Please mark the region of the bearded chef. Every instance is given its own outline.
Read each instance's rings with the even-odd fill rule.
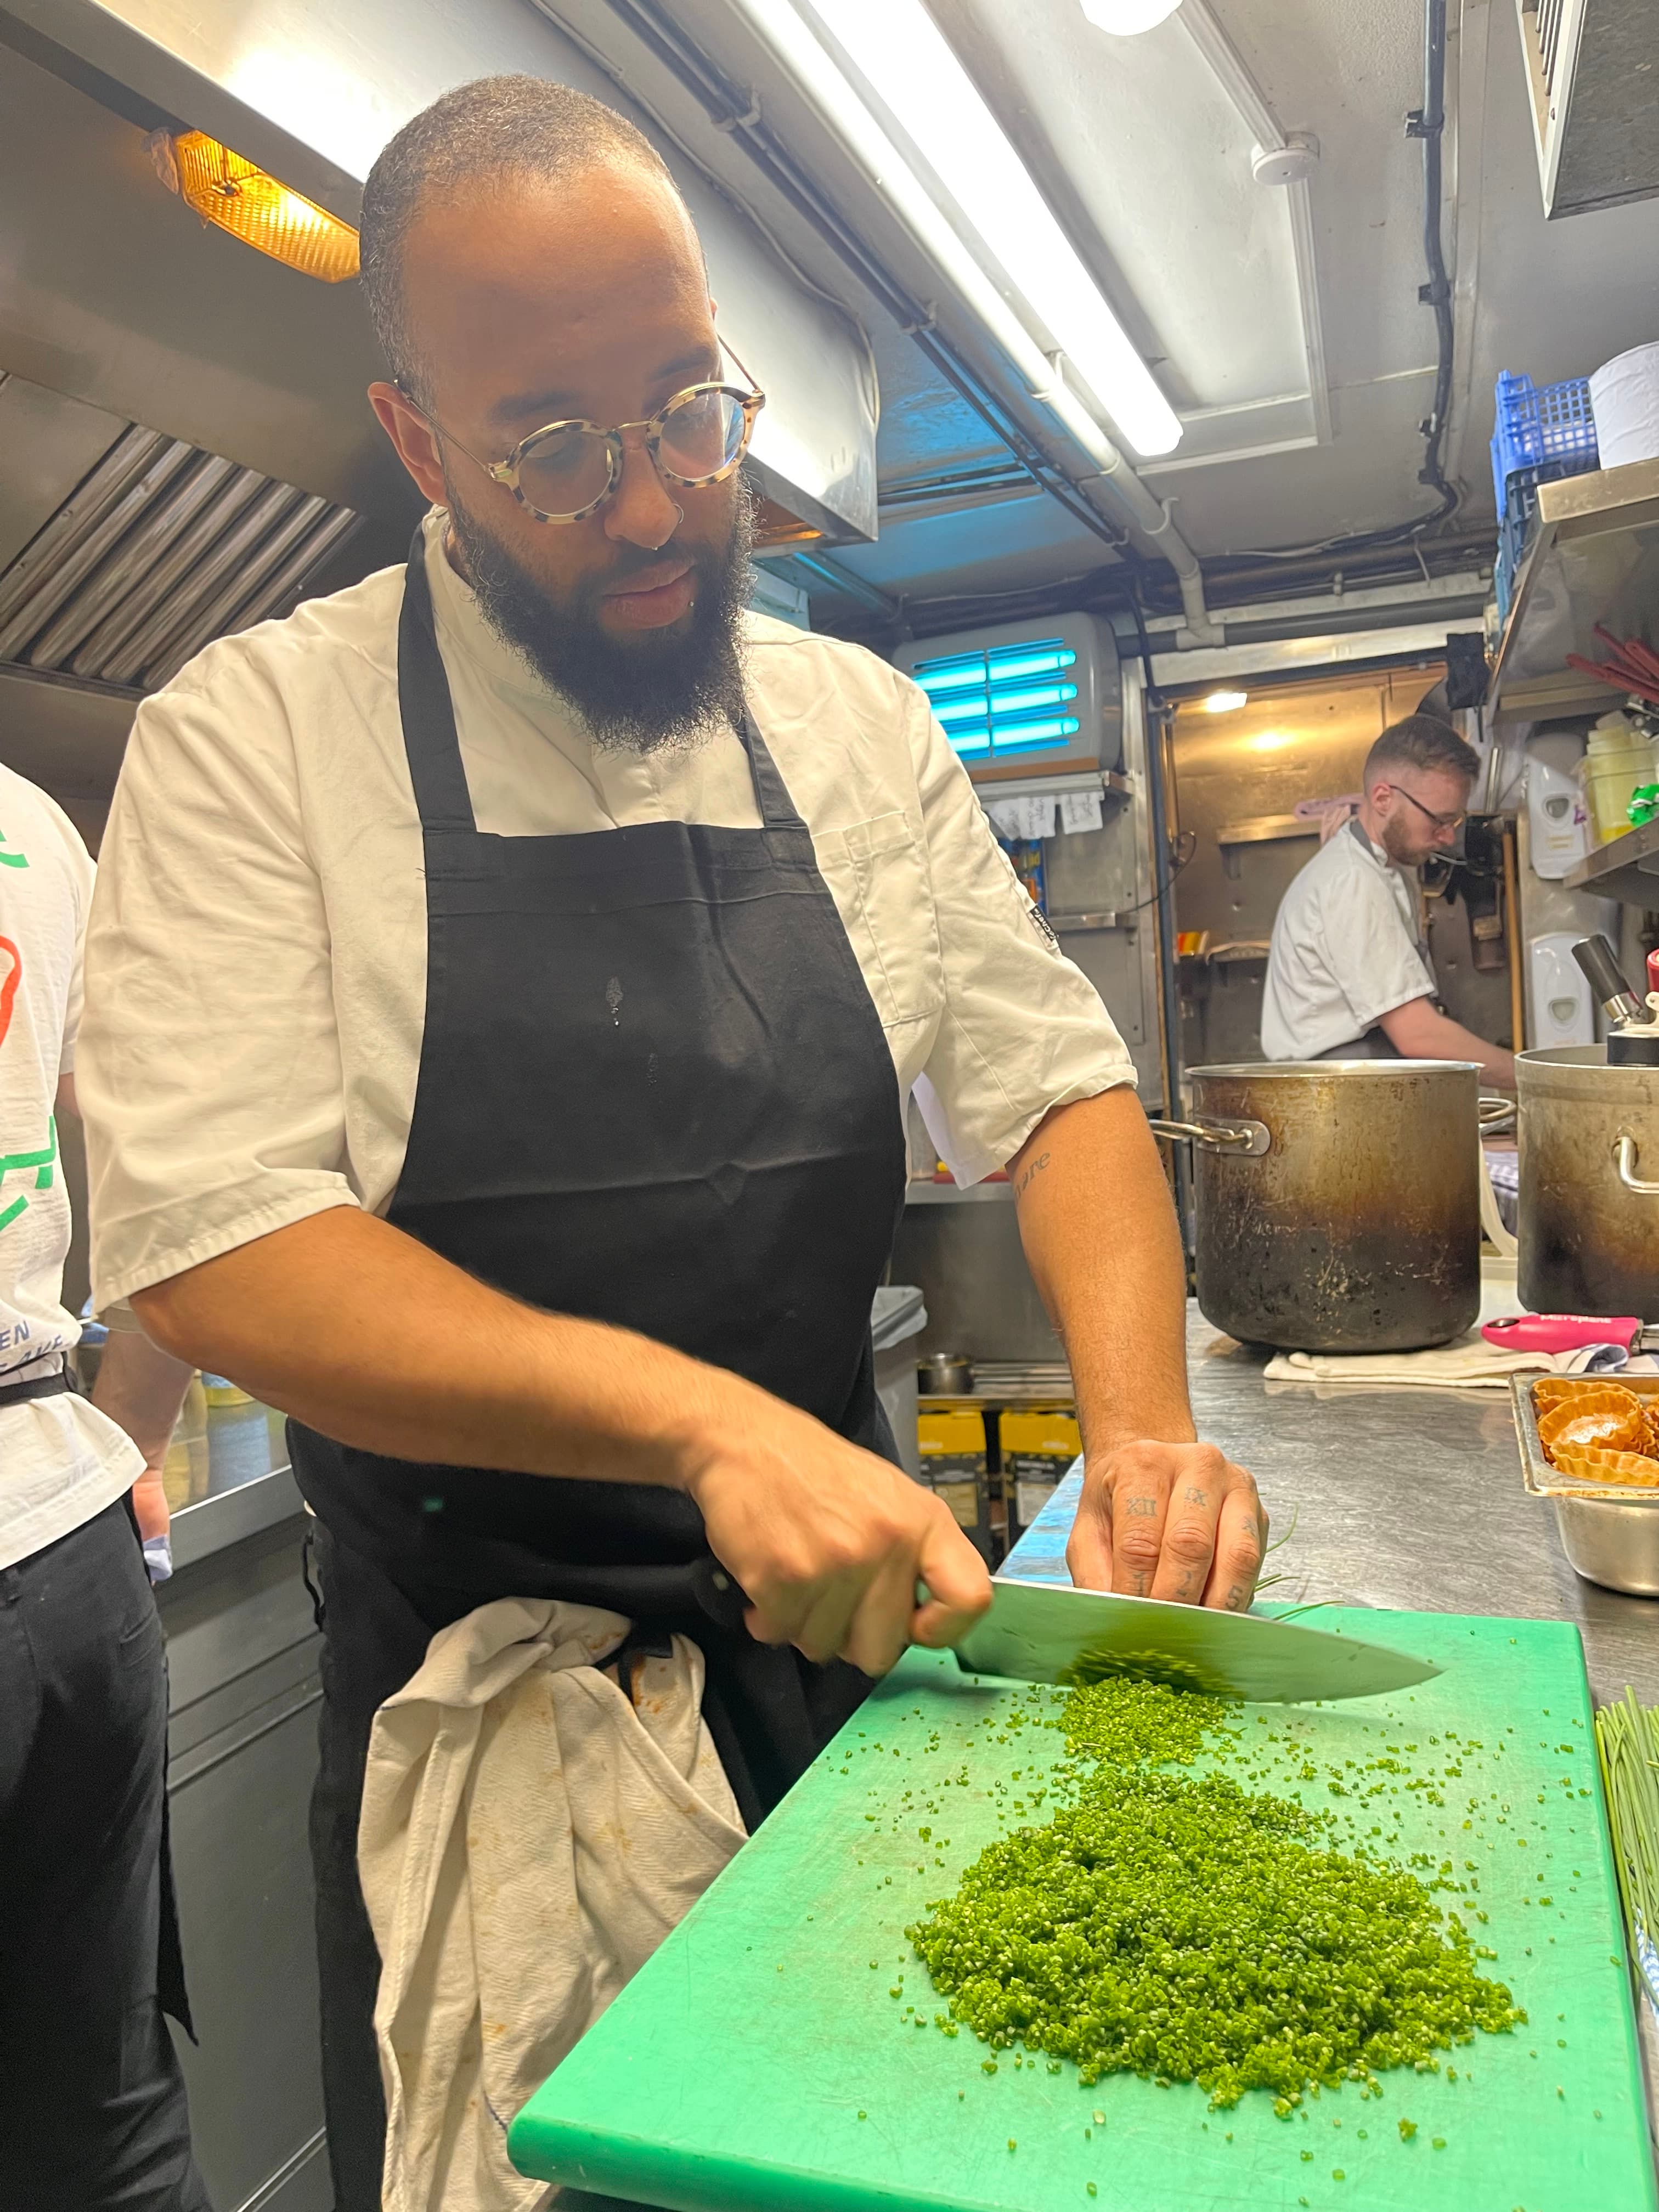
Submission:
[[[617,114],[554,82],[508,77],[461,87],[400,131],[368,180],[362,236],[365,289],[392,375],[368,397],[428,508],[404,566],[211,646],[139,711],[103,854],[82,1068],[94,1164],[100,1302],[129,1302],[154,1340],[288,1411],[295,1475],[315,1516],[325,1637],[321,1771],[313,1815],[330,2146],[340,2212],[380,2204],[382,2111],[371,2024],[380,1964],[360,1892],[356,1830],[372,1722],[442,1631],[492,1600],[556,1597],[687,1637],[702,1654],[702,1714],[747,1826],[766,1814],[907,1644],[947,1644],[989,1601],[986,1569],[942,1504],[901,1473],[873,1388],[868,1318],[904,1197],[903,1102],[912,1089],[960,1182],[1008,1169],[1031,1268],[1067,1345],[1090,1463],[1073,1571],[1089,1583],[1235,1608],[1249,1603],[1265,1532],[1252,1479],[1194,1437],[1184,1379],[1182,1258],[1166,1188],[1120,1037],[1091,988],[1038,925],[921,693],[871,653],[745,613],[749,513],[738,471],[764,396],[722,354],[692,222],[658,155]]]

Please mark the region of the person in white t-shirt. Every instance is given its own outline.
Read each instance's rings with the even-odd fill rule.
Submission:
[[[162,1825],[167,1695],[163,1637],[140,1546],[136,1482],[157,1572],[167,1528],[159,1470],[191,1370],[132,1332],[111,1336],[93,1405],[71,1390],[64,1364],[81,1332],[61,1300],[71,1218],[58,1147],[58,1113],[75,1110],[73,1066],[82,1001],[82,951],[94,866],[73,824],[42,792],[0,766],[0,1860],[6,1891],[0,1945],[0,2206],[25,2212],[202,2212],[209,2203],[191,2157],[184,2083],[162,2008],[186,2020],[163,1858]]]
[[[1449,726],[1431,715],[1414,714],[1383,731],[1366,757],[1360,805],[1297,876],[1281,903],[1273,933],[1263,1003],[1261,1048],[1268,1060],[1399,1057],[1476,1061],[1487,1082],[1514,1087],[1514,1055],[1451,1019],[1437,1004],[1434,972],[1419,924],[1415,871],[1431,856],[1452,848],[1464,823],[1479,757]]]

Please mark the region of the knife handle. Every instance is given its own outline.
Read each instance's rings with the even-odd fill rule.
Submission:
[[[1640,1317],[1633,1316],[1603,1317],[1580,1315],[1530,1314],[1498,1319],[1483,1325],[1481,1334],[1499,1349],[1518,1352],[1557,1352],[1607,1342],[1631,1346],[1644,1326]]]

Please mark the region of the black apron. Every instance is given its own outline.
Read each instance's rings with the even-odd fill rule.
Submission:
[[[902,1208],[906,1164],[899,1088],[881,1024],[799,816],[751,718],[742,727],[763,827],[746,830],[659,822],[583,835],[507,837],[479,833],[472,812],[417,533],[407,572],[398,654],[403,733],[424,839],[428,912],[427,1016],[410,1133],[390,1221],[472,1274],[538,1308],[629,1328],[748,1378],[864,1446],[897,1458],[874,1389],[869,1315]],[[648,1635],[682,1630],[705,1651],[708,1720],[747,1820],[763,1816],[866,1691],[862,1674],[759,1645],[709,1595],[713,1565],[700,1511],[674,1490],[409,1462],[345,1447],[294,1422],[289,1438],[299,1486],[332,1539],[383,1569],[433,1626],[499,1595],[555,1596],[617,1609]]]

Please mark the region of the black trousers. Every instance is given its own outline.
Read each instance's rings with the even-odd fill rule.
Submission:
[[[311,1525],[308,1547],[323,1651],[319,1774],[313,1797],[310,1833],[316,1884],[323,2078],[336,2212],[380,2212],[386,2109],[372,2026],[380,1963],[357,1876],[357,1830],[367,1757],[375,1711],[419,1671],[432,1635],[501,1592],[495,1588],[459,1589],[392,1575],[318,1520]],[[704,1715],[750,1830],[755,1827],[868,1692],[867,1680],[848,1667],[811,1668],[796,1655],[767,1651],[740,1630],[723,1636],[707,1623],[673,1622],[696,1636],[706,1658]],[[559,2197],[560,2212],[608,2212],[616,2201],[566,2189]],[[782,1719],[757,1717],[757,1700],[781,1679]]]
[[[0,1572],[0,2207],[27,2212],[211,2212],[191,2158],[185,2085],[158,1995],[167,1692],[163,1633],[126,1506],[117,1503],[60,1540]]]

